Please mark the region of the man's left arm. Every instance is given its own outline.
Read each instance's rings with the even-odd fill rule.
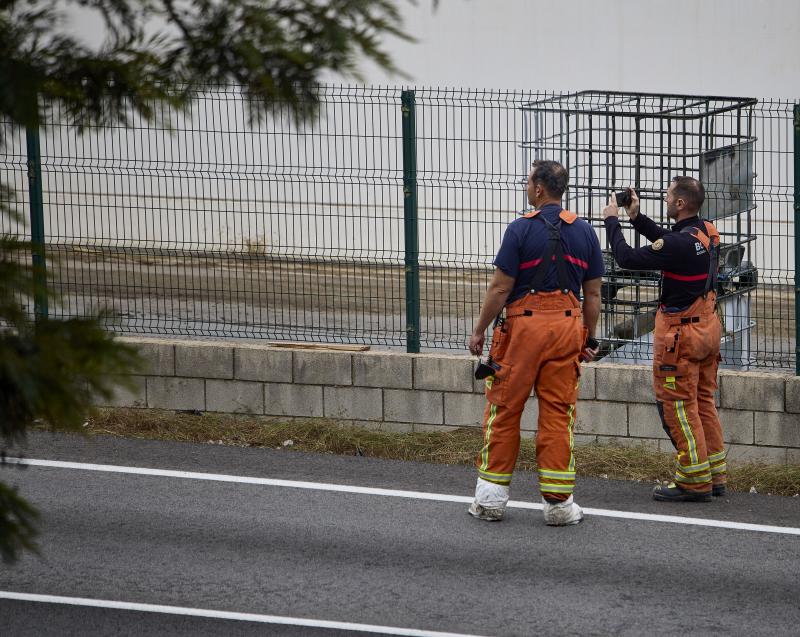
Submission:
[[[475,355],[480,355],[483,350],[486,329],[502,310],[514,286],[515,278],[503,272],[500,268],[496,268],[493,277],[485,294],[480,314],[468,342],[470,352]]]

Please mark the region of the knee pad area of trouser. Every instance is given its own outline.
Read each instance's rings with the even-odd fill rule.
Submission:
[[[475,502],[484,507],[489,508],[505,507],[509,497],[509,486],[494,483],[478,478],[477,481],[475,495]]]

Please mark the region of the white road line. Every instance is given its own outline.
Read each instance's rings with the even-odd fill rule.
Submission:
[[[323,483],[229,475],[111,465],[104,465],[61,461],[8,457],[5,461],[11,464],[102,472],[237,483],[347,493],[416,499],[446,502],[471,503],[473,497],[412,491]],[[584,508],[584,514],[605,517],[708,527],[800,536],[800,528],[755,524],[730,521],[590,508]],[[512,500],[506,505],[510,508],[541,510],[542,504]]]
[[[355,623],[236,612],[185,607],[106,600],[0,591],[0,599],[112,609],[219,619],[328,629],[347,630],[357,632],[416,637],[481,637],[474,635]]]

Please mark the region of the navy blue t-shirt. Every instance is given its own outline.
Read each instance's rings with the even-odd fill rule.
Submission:
[[[506,303],[513,302],[528,293],[536,271],[541,266],[534,263],[543,257],[549,233],[541,217],[553,224],[557,224],[562,208],[556,204],[549,204],[544,206],[536,217],[530,218],[521,217],[510,223],[505,232],[500,248],[493,264],[508,275],[516,279],[514,287]],[[583,281],[599,278],[604,274],[604,265],[601,248],[596,233],[584,219],[577,219],[571,224],[561,221],[560,227],[561,239],[567,264],[569,287],[578,298]],[[552,261],[541,289],[547,291],[559,289],[555,262]]]

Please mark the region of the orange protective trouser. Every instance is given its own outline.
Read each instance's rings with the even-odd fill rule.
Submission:
[[[676,468],[673,480],[681,489],[707,493],[715,484],[725,484],[727,475],[726,460],[722,430],[716,408],[714,395],[717,388],[717,372],[719,363],[721,324],[715,309],[716,296],[710,292],[706,298],[700,297],[685,311],[674,313],[665,313],[659,310],[656,317],[653,364],[654,386],[658,410],[664,428],[676,449]]]
[[[556,291],[531,293],[507,306],[505,321],[494,329],[490,356],[500,367],[496,374],[486,379],[486,406],[483,425],[484,445],[477,461],[481,479],[500,484],[510,484],[520,445],[520,420],[526,402],[534,386],[539,406],[538,428],[536,444],[540,489],[542,496],[551,501],[564,501],[573,493],[575,476],[573,429],[580,371],[579,356],[584,344],[586,331],[583,326],[580,306],[574,295]]]

